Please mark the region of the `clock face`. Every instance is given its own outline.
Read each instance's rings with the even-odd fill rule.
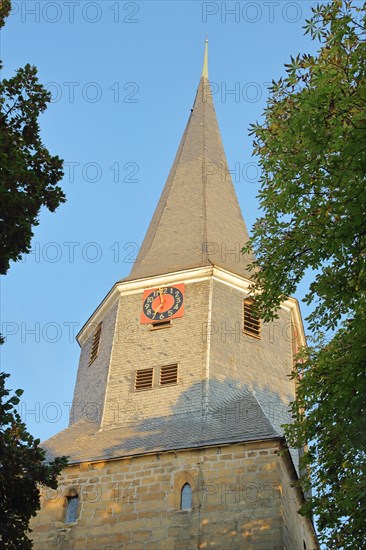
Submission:
[[[183,316],[184,310],[184,284],[177,284],[179,285],[150,289],[144,291],[141,318],[141,323],[150,323],[159,322]]]

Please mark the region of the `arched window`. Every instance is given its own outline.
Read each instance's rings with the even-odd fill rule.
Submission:
[[[66,497],[66,506],[65,519],[65,523],[72,523],[77,521],[78,517],[78,512],[79,498],[77,494],[73,494]]]
[[[181,496],[180,509],[183,510],[188,510],[192,508],[192,491],[191,486],[187,483],[185,483],[181,491]]]

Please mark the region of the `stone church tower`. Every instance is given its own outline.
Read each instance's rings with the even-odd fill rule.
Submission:
[[[81,354],[69,427],[43,443],[49,456],[69,455],[69,465],[62,473],[57,491],[43,491],[41,510],[32,523],[35,550],[103,549],[166,550],[216,549],[301,550],[319,548],[312,523],[296,513],[303,499],[301,491],[291,485],[298,475],[298,453],[285,451],[281,425],[288,420],[287,405],[295,395],[295,384],[289,378],[296,346],[304,342],[301,318],[297,302],[290,298],[282,305],[277,322],[263,325],[251,313],[249,258],[239,253],[248,236],[227,165],[208,80],[206,41],[203,71],[191,113],[165,186],[130,276],[115,285],[78,334]]]

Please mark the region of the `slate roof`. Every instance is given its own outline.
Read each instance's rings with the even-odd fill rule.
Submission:
[[[46,441],[42,445],[46,450],[49,459],[67,453],[69,457],[69,463],[74,463],[140,455],[149,453],[179,450],[216,445],[268,439],[278,439],[282,436],[273,428],[253,394],[247,392],[243,397],[211,408],[205,416],[199,412],[146,419],[135,418],[129,423],[119,427],[99,430],[99,425],[86,420],[80,420]]]
[[[209,80],[203,71],[192,110],[168,178],[137,258],[128,277],[124,280],[138,279],[203,266],[216,265],[236,274],[249,278],[250,274],[246,266],[252,261],[250,257],[244,257],[239,252],[248,239],[248,234],[233,185],[229,171],[215,112]],[[236,249],[236,254],[229,252]]]

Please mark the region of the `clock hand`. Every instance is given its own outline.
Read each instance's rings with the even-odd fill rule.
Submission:
[[[163,295],[163,290],[161,289],[159,289],[161,304],[161,306],[164,302],[162,295]]]
[[[153,320],[154,319],[156,315],[161,308],[163,306],[164,302],[162,302],[155,311],[153,316]]]

